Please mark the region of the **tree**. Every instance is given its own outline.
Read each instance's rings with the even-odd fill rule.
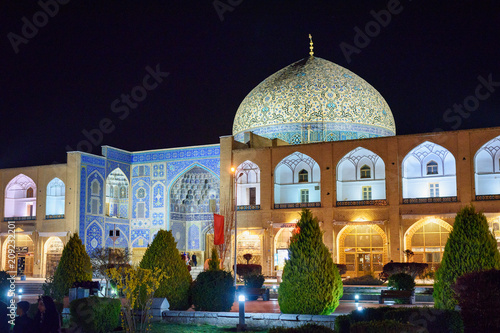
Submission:
[[[124,308],[122,319],[122,323],[127,328],[127,332],[146,332],[150,331],[150,321],[151,317],[150,312],[152,304],[153,296],[166,278],[165,273],[158,268],[151,269],[146,269],[130,267],[110,268],[107,273],[117,284],[117,288],[124,294],[128,301],[128,303]],[[134,309],[139,310],[141,320],[137,323],[134,319]]]
[[[445,309],[454,309],[458,302],[454,298],[454,293],[451,287],[459,277],[466,273],[500,268],[500,254],[497,248],[497,244],[495,239],[488,227],[488,223],[484,214],[476,212],[474,206],[466,206],[457,213],[453,227],[446,244],[441,264],[436,273],[434,287],[434,299],[436,308]]]
[[[313,217],[310,210],[304,209],[293,236],[291,238],[289,249],[289,258],[286,262],[283,273],[283,281],[280,286],[278,301],[282,313],[305,314],[318,314],[327,315],[332,313],[339,304],[339,300],[343,293],[343,286],[337,266],[333,264],[333,260],[327,248],[322,241],[322,235],[317,218]]]
[[[45,293],[57,300],[61,302],[64,297],[69,295],[69,290],[75,282],[92,281],[92,269],[89,257],[81,240],[76,232],[75,234],[71,236],[68,242],[64,247],[61,258],[55,272],[53,277],[48,277],[44,290]]]
[[[89,255],[92,267],[93,275],[95,278],[105,279],[106,283],[105,296],[109,296],[109,290],[108,286],[111,279],[108,275],[107,271],[112,268],[125,267],[129,267],[130,254],[128,248],[119,248],[115,249],[107,247],[105,248],[98,247],[91,251]]]
[[[215,248],[212,248],[211,257],[208,264],[209,264],[209,270],[212,271],[220,270],[220,260],[218,254],[217,248],[213,247]]]
[[[185,310],[190,307],[189,296],[189,292],[192,279],[186,264],[182,259],[176,246],[176,243],[171,231],[159,230],[153,241],[147,249],[140,263],[140,267],[144,269],[148,269],[152,270],[157,267],[164,273],[166,277],[162,282],[156,291],[154,297],[159,298],[167,298],[170,305],[170,309],[175,310]]]

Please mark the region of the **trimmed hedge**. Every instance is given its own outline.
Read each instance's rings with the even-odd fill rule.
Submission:
[[[467,331],[474,332],[500,332],[500,316],[498,315],[500,310],[500,270],[489,270],[486,271],[470,273],[460,276],[452,287],[461,310],[461,314]]]
[[[343,285],[337,268],[334,264],[329,250],[322,241],[323,233],[320,228],[318,220],[309,209],[303,209],[300,218],[293,235],[290,240],[289,253],[289,260],[286,261],[283,272],[283,281],[280,285],[278,300],[282,313],[301,314],[312,314],[329,315],[339,306],[339,300],[343,294]]]
[[[244,281],[244,283],[245,287],[252,288],[262,288],[263,284],[264,284],[265,280],[264,276],[261,274],[259,275],[249,275],[245,276]]]
[[[380,285],[384,284],[384,281],[379,280],[381,279],[376,278],[371,275],[364,275],[364,276],[345,279],[343,282],[344,285]]]
[[[452,230],[449,235],[444,251],[442,260],[440,266],[435,275],[434,291],[433,295],[436,308],[453,310],[457,304],[452,287],[457,278],[467,273],[492,269],[500,269],[500,254],[497,247],[497,241],[489,229],[488,223],[484,214],[476,212],[473,205],[462,208],[456,215]]]
[[[386,312],[383,318],[393,320],[405,323],[410,323],[416,326],[425,327],[429,333],[440,333],[444,332],[451,333],[460,333],[464,332],[464,325],[459,312],[452,310],[443,310],[427,307],[412,307],[406,308],[395,308],[391,311]]]
[[[261,265],[253,264],[237,264],[237,275],[238,275],[243,278],[246,276],[251,275],[258,275],[262,274],[262,267]],[[234,270],[234,265],[233,268]]]
[[[352,333],[378,333],[382,332],[387,333],[399,333],[403,332],[408,333],[429,333],[425,328],[402,323],[397,321],[391,320],[384,320],[380,321],[371,321],[359,322],[352,325],[350,331]]]
[[[335,331],[327,327],[316,324],[307,324],[294,328],[287,328],[281,327],[271,328],[268,333],[335,333]]]
[[[201,272],[193,283],[191,290],[192,303],[193,303],[196,311],[198,311],[229,312],[233,304],[235,295],[234,280],[231,273],[221,270],[212,270]]]
[[[75,300],[70,303],[71,321],[75,323],[78,327],[81,327],[83,332],[94,333],[104,333],[112,331],[120,325],[120,319],[121,303],[119,299],[104,298],[94,296]]]
[[[186,310],[192,305],[189,298],[192,279],[188,267],[179,254],[176,243],[171,231],[159,230],[153,241],[147,249],[140,263],[140,268],[151,269],[159,268],[168,277],[163,279],[159,287],[154,294],[154,298],[167,298],[171,310]]]
[[[386,306],[375,308],[366,308],[361,311],[354,310],[350,314],[338,316],[335,321],[335,331],[338,333],[347,333],[352,332],[351,330],[353,325],[360,322],[367,322],[387,320],[393,320],[401,323],[410,324],[423,327],[430,333],[440,333],[444,332],[451,333],[462,333],[464,329],[463,323],[459,313],[453,310],[442,310],[426,307],[411,307],[397,308]],[[379,332],[385,332],[383,329]]]
[[[45,284],[43,285],[44,295],[50,296],[55,300],[62,301],[64,297],[69,295],[69,290],[75,282],[92,280],[92,269],[89,257],[81,240],[76,232],[71,237],[63,249],[62,255],[53,277],[48,277]]]
[[[389,277],[396,274],[403,273],[410,275],[415,279],[418,276],[422,276],[428,267],[428,263],[416,263],[412,262],[410,263],[393,262],[391,263],[387,263],[383,268],[383,272]]]

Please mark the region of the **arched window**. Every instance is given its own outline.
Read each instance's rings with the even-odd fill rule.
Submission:
[[[36,185],[32,179],[23,174],[19,174],[8,183],[5,190],[5,196],[4,217],[32,217],[29,219],[35,219],[36,213]]]
[[[371,168],[367,165],[363,165],[360,170],[360,178],[363,179],[371,178]]]
[[[299,171],[298,177],[298,181],[301,182],[308,182],[308,173],[305,169],[301,169],[303,170]]]
[[[64,217],[65,211],[65,186],[63,181],[58,178],[53,178],[47,186],[46,205],[46,213],[45,211],[46,218],[60,218]]]
[[[92,195],[98,195],[99,193],[99,183],[97,181],[93,181],[91,187],[92,185]]]
[[[128,218],[128,194],[126,190],[129,185],[128,179],[121,169],[116,168],[109,174],[106,180],[106,188],[110,187],[109,188],[109,193],[106,193],[106,215],[111,217],[124,218]]]
[[[430,161],[427,165],[427,175],[438,174],[438,166],[437,162],[433,161]]]

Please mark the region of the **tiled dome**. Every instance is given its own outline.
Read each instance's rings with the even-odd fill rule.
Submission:
[[[392,136],[396,133],[393,115],[384,98],[367,82],[347,69],[321,58],[311,56],[298,61],[280,70],[263,81],[248,94],[238,108],[233,125],[233,134],[236,140],[244,142],[244,132],[251,132],[269,138],[279,138],[293,144],[327,141],[333,141],[388,136]]]

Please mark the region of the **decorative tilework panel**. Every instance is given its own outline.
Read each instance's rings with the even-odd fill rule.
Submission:
[[[195,224],[194,224],[189,227],[189,244],[188,246],[189,250],[199,250],[200,236],[199,227]]]
[[[150,230],[148,229],[132,229],[131,234],[132,247],[136,247],[143,248],[147,247],[150,241]],[[141,238],[142,240],[142,245],[141,242]]]
[[[89,253],[96,248],[101,247],[102,247],[103,233],[102,227],[97,223],[93,221],[86,230],[85,234],[86,236],[86,249]]]
[[[186,229],[185,223],[179,222],[173,222],[171,227],[172,233],[177,243],[177,248],[180,250],[185,250],[186,246]]]

